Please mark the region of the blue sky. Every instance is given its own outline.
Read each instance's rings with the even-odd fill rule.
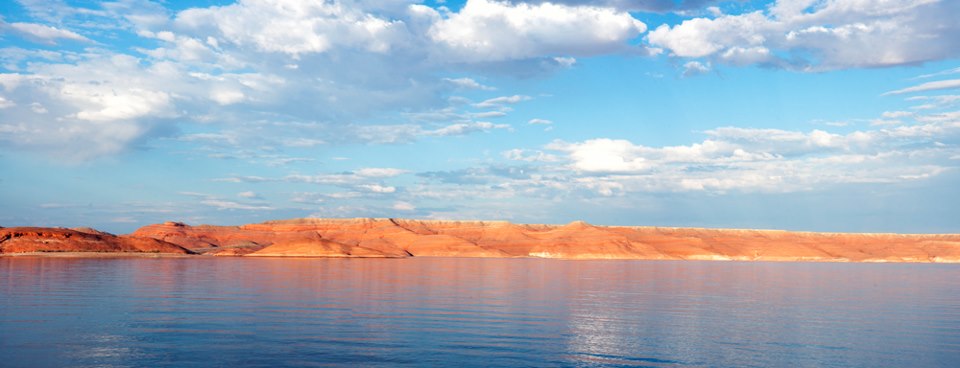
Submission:
[[[0,4],[0,226],[91,226],[121,234],[146,224],[172,220],[196,224],[236,224],[294,217],[395,217],[437,219],[500,219],[526,223],[563,223],[582,219],[595,224],[761,228],[825,231],[959,232],[960,204],[960,40],[960,3],[946,0],[606,1],[330,1],[76,1],[24,0]]]

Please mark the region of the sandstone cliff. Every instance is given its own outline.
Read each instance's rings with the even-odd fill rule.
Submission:
[[[0,228],[0,254],[33,253],[93,252],[102,253],[151,253],[190,254],[195,253],[178,245],[148,237],[126,236],[118,236],[88,228],[69,229],[59,228],[15,227],[11,228]]]
[[[663,259],[870,262],[960,262],[960,234],[862,234],[795,232],[772,230],[744,230],[646,227],[605,227],[576,222],[565,225],[525,225],[496,221],[435,221],[388,219],[295,219],[236,226],[192,226],[172,222],[146,226],[130,235],[137,237],[153,238],[202,253],[216,255],[350,257],[398,257],[421,256],[488,257],[533,257],[575,259]]]

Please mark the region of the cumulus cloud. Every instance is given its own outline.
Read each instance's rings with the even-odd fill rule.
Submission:
[[[352,48],[381,53],[387,52],[405,36],[402,22],[380,18],[342,2],[307,2],[276,0],[249,0],[226,6],[188,9],[177,14],[175,24],[178,28],[211,32],[211,37],[242,47],[251,47],[260,51],[282,53],[297,57],[302,54],[326,52],[335,47]]]
[[[627,41],[636,37],[646,30],[646,25],[625,12],[604,7],[588,6],[574,6],[550,3],[532,4],[490,0],[469,0],[459,12],[450,14],[430,27],[429,35],[432,40],[446,47],[443,57],[467,62],[492,61],[573,55],[593,55],[624,50]]]
[[[417,113],[433,111],[447,102],[452,89],[486,91],[494,89],[469,77],[441,77],[474,70],[469,65],[497,65],[496,70],[526,76],[533,70],[551,72],[574,65],[576,56],[618,52],[636,47],[628,42],[646,30],[643,24],[624,11],[590,5],[534,4],[471,0],[456,12],[403,2],[305,2],[281,0],[247,0],[223,6],[189,8],[176,12],[150,1],[132,0],[79,6],[62,2],[23,1],[31,22],[1,24],[15,36],[52,43],[66,40],[100,44],[129,39],[131,47],[90,48],[83,52],[11,49],[0,52],[5,71],[2,94],[5,116],[2,140],[14,147],[82,160],[118,154],[194,124],[203,124],[203,130],[250,131],[236,134],[235,144],[253,143],[300,147],[357,142],[376,144],[406,143],[425,136],[453,136],[509,127],[475,120],[505,116],[509,106],[530,97],[517,95],[483,101],[474,106],[498,111],[463,112],[426,124],[413,123],[375,124],[376,119],[398,111]],[[327,128],[340,134],[319,137],[316,131],[304,136],[305,128],[285,128],[264,121],[283,121]],[[254,132],[253,123],[273,133]],[[38,113],[47,116],[34,124]],[[280,143],[267,142],[272,135]]]
[[[165,84],[176,78],[170,75],[171,70],[143,68],[136,58],[121,55],[95,57],[75,65],[37,64],[30,74],[0,74],[0,85],[7,94],[24,102],[8,109],[4,121],[9,124],[24,124],[29,127],[21,131],[0,135],[0,139],[22,149],[39,150],[77,160],[122,152],[140,140],[164,129],[161,121],[179,116],[174,104],[175,97]],[[37,116],[54,114],[53,118]]]
[[[711,8],[710,5],[721,2],[723,0],[555,0],[545,1],[537,1],[539,2],[548,2],[575,5],[582,5],[586,4],[598,6],[610,7],[627,11],[658,12],[674,12],[683,14],[700,9]]]
[[[647,35],[647,40],[654,46],[665,48],[674,56],[688,58],[706,58],[733,65],[757,64],[803,70],[814,70],[902,65],[960,56],[960,44],[950,40],[960,29],[953,16],[960,10],[958,2],[927,0],[868,0],[848,1],[778,0],[766,10],[734,15],[718,15],[688,19],[677,25],[661,25]]]
[[[514,149],[502,153],[507,159],[539,163],[538,171],[556,173],[555,180],[540,180],[537,185],[554,190],[571,191],[579,188],[603,196],[611,196],[634,192],[671,192],[678,191],[725,192],[730,191],[753,192],[790,192],[811,190],[840,184],[893,183],[931,178],[957,168],[952,159],[960,150],[960,112],[947,111],[922,115],[893,112],[887,115],[912,119],[913,122],[840,134],[817,129],[805,132],[788,130],[723,127],[706,131],[707,140],[686,145],[654,147],[641,145],[622,139],[599,138],[576,142],[555,141],[545,147],[550,156],[535,150]]]
[[[593,139],[578,143],[554,142],[546,148],[567,153],[572,161],[572,166],[575,170],[590,172],[640,172],[650,167],[647,159],[640,154],[644,147],[637,147],[627,140],[605,139]]]

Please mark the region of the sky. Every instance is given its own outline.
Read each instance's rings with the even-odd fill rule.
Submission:
[[[592,224],[775,229],[848,232],[960,233],[960,2],[945,0],[779,0],[775,1],[649,0],[468,1],[131,0],[109,1],[20,0],[0,2],[0,226],[90,226],[119,234],[162,221],[230,225],[300,217],[388,217],[560,224],[582,219]]]

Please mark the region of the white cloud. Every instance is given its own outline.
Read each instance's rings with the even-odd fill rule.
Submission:
[[[30,110],[35,113],[38,114],[45,114],[49,112],[43,105],[37,102],[34,102],[30,104]]]
[[[953,111],[949,112],[936,113],[927,115],[919,116],[915,118],[918,122],[929,123],[952,123],[956,125],[960,125],[960,111]],[[931,126],[933,125],[925,126],[921,125],[919,126],[915,126],[912,128],[922,129],[927,128],[932,129],[941,127],[937,126]]]
[[[211,91],[211,99],[221,105],[229,105],[241,102],[246,98],[245,94],[241,91],[228,89],[223,89],[219,90]]]
[[[925,92],[939,90],[960,88],[960,79],[955,79],[951,80],[945,80],[928,82],[905,88],[884,93],[884,95],[894,95],[919,92]]]
[[[466,89],[484,90],[487,91],[495,90],[495,88],[481,84],[472,78],[463,77],[461,78],[444,78],[444,82],[445,81],[459,88]]]
[[[224,181],[257,182],[282,181],[292,183],[306,183],[335,186],[350,189],[349,194],[340,195],[348,195],[352,198],[373,194],[378,195],[398,192],[398,187],[379,182],[370,182],[375,179],[387,179],[408,173],[408,171],[394,168],[365,168],[350,172],[313,175],[291,174],[279,179],[254,178],[252,181],[242,177],[236,177],[220,179]]]
[[[432,25],[429,30],[429,36],[436,42],[446,47],[442,57],[468,62],[497,61],[573,55],[592,55],[613,52],[625,49],[625,43],[645,31],[647,27],[628,13],[606,8],[591,6],[572,6],[550,3],[533,4],[504,2],[488,0],[469,0],[458,13],[453,13]]]
[[[332,2],[309,2],[278,0],[249,0],[226,6],[188,9],[177,14],[175,24],[178,28],[189,30],[210,30],[214,32],[213,39],[225,41],[241,47],[253,47],[260,51],[283,53],[296,57],[305,54],[326,52],[336,47],[355,48],[366,51],[384,53],[389,51],[405,37],[403,23],[381,18],[352,7],[350,3]]]
[[[364,177],[378,178],[382,178],[393,177],[408,173],[410,171],[401,169],[393,168],[364,168],[356,171],[355,170],[355,174]]]
[[[0,97],[0,109],[4,109],[16,106],[17,105],[16,103],[5,98],[1,96]]]
[[[476,132],[486,132],[495,129],[510,129],[511,126],[507,124],[495,124],[488,122],[472,122],[468,123],[457,123],[436,129],[424,132],[425,135],[438,136],[455,136],[464,135]]]
[[[224,57],[199,39],[191,37],[174,35],[172,32],[164,31],[154,35],[144,34],[168,42],[162,47],[150,50],[140,50],[145,54],[157,59],[168,59],[175,60],[186,63],[200,63],[207,62],[212,63],[216,62],[222,65],[229,65],[236,62]]]
[[[896,119],[913,116],[914,114],[913,112],[905,111],[886,111],[881,114],[882,118],[892,119]]]
[[[956,74],[960,74],[960,67],[956,67],[958,68],[954,68],[934,73],[926,74],[918,76],[914,79],[922,79],[936,77],[940,76]]]
[[[396,192],[396,187],[391,186],[387,186],[376,184],[364,184],[356,186],[358,187],[375,193],[392,193]]]
[[[408,202],[400,201],[394,203],[392,207],[394,210],[403,211],[412,211],[416,210],[416,206]]]
[[[524,101],[530,100],[531,97],[523,95],[513,95],[511,96],[502,96],[494,98],[488,99],[484,101],[474,104],[475,107],[482,108],[500,107],[506,105],[515,104]]]
[[[560,66],[564,68],[569,68],[573,67],[576,63],[576,59],[572,57],[554,57],[553,60]]]
[[[508,160],[532,162],[553,162],[560,161],[558,157],[554,155],[545,153],[541,151],[537,150],[516,149],[513,149],[502,152],[502,156]]]
[[[634,146],[630,141],[615,139],[593,139],[578,143],[572,143],[554,142],[547,148],[567,153],[572,161],[572,167],[578,171],[593,172],[637,172],[645,170],[651,166],[644,157],[640,155],[642,147]]]
[[[949,160],[960,152],[960,111],[914,116],[918,124],[887,126],[841,134],[818,130],[806,132],[732,127],[718,128],[705,132],[709,139],[687,145],[655,147],[638,145],[626,140],[604,138],[575,142],[556,141],[546,146],[547,150],[559,153],[555,163],[543,163],[539,171],[558,173],[553,188],[564,191],[583,189],[602,196],[611,196],[635,192],[705,191],[783,192],[806,191],[833,185],[856,183],[894,183],[911,180],[924,180],[956,168]],[[537,162],[536,151],[516,149],[502,153],[507,159]]]
[[[925,110],[949,107],[960,103],[960,95],[940,95],[938,96],[915,96],[905,99],[908,101],[924,101],[927,103],[911,107],[911,109],[918,110]]]
[[[949,41],[960,29],[953,15],[960,11],[960,5],[953,1],[919,0],[864,0],[846,1],[778,0],[766,10],[734,15],[716,14],[710,17],[692,18],[674,26],[662,25],[649,33],[647,39],[651,45],[667,49],[675,56],[687,58],[706,58],[734,65],[757,64],[804,70],[814,70],[902,65],[960,56],[960,44]]]
[[[533,118],[535,119],[530,119],[527,124],[536,125],[550,125],[554,123],[550,120],[543,119],[537,118]]]
[[[0,77],[5,115],[3,140],[10,147],[78,161],[113,155],[150,143],[153,138],[203,124],[203,131],[233,131],[235,140],[217,145],[282,146],[290,148],[347,143],[391,144],[411,142],[425,136],[453,136],[510,127],[477,120],[505,116],[511,105],[530,98],[518,95],[490,99],[474,106],[494,111],[454,111],[437,120],[378,125],[343,122],[375,120],[401,110],[413,119],[445,103],[454,106],[450,87],[483,91],[494,90],[475,77],[441,77],[463,73],[465,64],[497,63],[497,70],[523,75],[569,67],[577,62],[572,56],[617,52],[634,47],[627,43],[646,28],[626,12],[592,6],[540,5],[472,0],[455,13],[406,2],[307,2],[284,0],[246,0],[224,6],[188,8],[177,13],[151,1],[129,0],[78,6],[61,2],[23,2],[28,14],[43,23],[2,23],[13,37],[40,37],[49,41],[72,40],[110,46],[117,39],[130,39],[131,49],[92,46],[80,52],[9,49],[0,51],[6,73]],[[276,121],[304,124],[304,128],[282,127]],[[308,131],[310,123],[331,132]],[[209,157],[237,155],[215,152]],[[42,121],[34,123],[38,114],[47,114]],[[484,66],[468,67],[475,74]],[[501,21],[508,29],[496,29]]]
[[[326,140],[311,138],[302,138],[296,138],[288,139],[284,140],[283,145],[287,147],[312,147],[327,144]]]
[[[74,115],[77,119],[91,121],[110,121],[134,119],[154,115],[170,117],[176,116],[171,110],[171,97],[167,92],[149,90],[133,87],[120,91],[112,88],[77,84],[65,84],[60,91],[62,97],[81,109]]]
[[[252,191],[245,191],[237,194],[238,197],[250,199],[256,199],[260,198],[260,195]]]
[[[55,44],[57,40],[64,39],[77,41],[90,42],[88,38],[69,30],[59,28],[35,23],[19,23],[9,23],[6,26],[32,39],[49,44]],[[2,26],[2,20],[0,20],[0,26]]]
[[[213,207],[220,210],[272,210],[273,208],[269,206],[263,205],[259,205],[247,204],[231,201],[211,198],[202,200],[198,203],[208,206]]]
[[[492,118],[503,117],[507,115],[507,113],[503,111],[484,111],[486,112],[472,113],[469,116],[472,118],[484,119],[485,118]]]
[[[233,177],[214,179],[212,181],[219,182],[242,183],[258,183],[276,181],[278,180],[257,176],[233,176]]]
[[[120,55],[98,55],[75,65],[38,63],[32,66],[31,73],[17,74],[0,74],[1,83],[7,94],[31,100],[30,104],[9,108],[6,118],[10,121],[30,122],[29,129],[9,136],[0,136],[0,140],[8,140],[12,146],[29,150],[38,150],[74,161],[122,152],[141,139],[152,134],[162,120],[176,117],[175,98],[170,87],[177,77],[170,74],[170,70],[144,68],[136,58]],[[49,116],[38,120],[37,113],[44,113]]]
[[[690,61],[686,63],[685,62],[684,66],[683,76],[688,77],[708,73],[711,69],[710,63],[704,64],[698,61]]]

